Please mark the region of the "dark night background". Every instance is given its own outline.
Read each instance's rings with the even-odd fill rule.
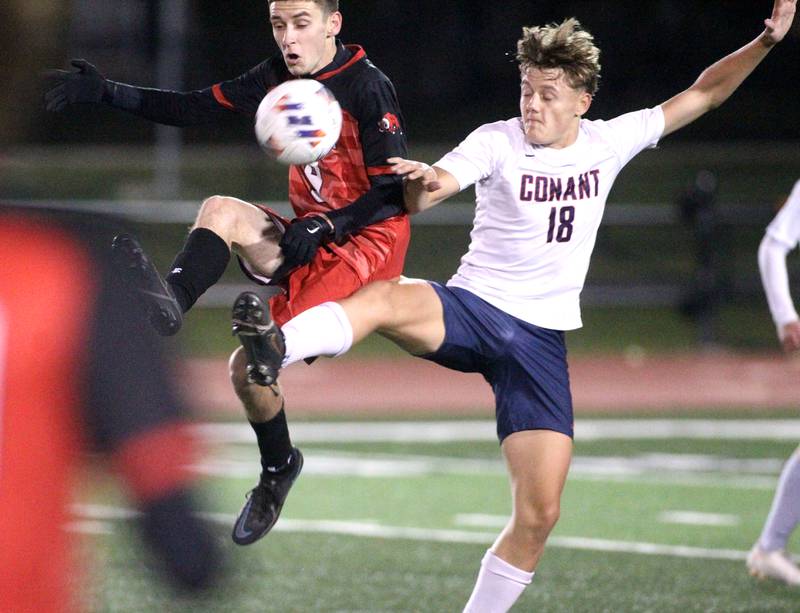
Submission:
[[[690,85],[704,67],[756,37],[771,9],[771,2],[668,0],[602,2],[595,0],[516,2],[423,2],[419,0],[342,0],[344,42],[362,44],[371,58],[396,84],[410,140],[455,142],[479,124],[517,114],[517,68],[505,55],[513,51],[523,25],[537,25],[575,15],[594,36],[602,54],[602,81],[589,118],[605,118],[661,102]],[[157,43],[158,3],[153,0],[97,3],[76,0],[62,9],[63,16],[52,28],[51,44],[40,56],[42,62],[64,66],[69,57],[84,57],[94,62],[108,78],[151,87],[155,82],[153,63]],[[722,108],[673,137],[682,140],[794,140],[800,138],[800,113],[797,102],[800,49],[797,20],[793,31]],[[268,21],[268,2],[220,2],[216,0],[189,0],[184,89],[200,88],[239,74],[276,51]],[[139,142],[152,136],[152,126],[110,110],[101,110],[103,121],[75,121],[75,116],[44,116],[33,99],[22,104],[7,91],[1,95],[26,113],[9,138],[10,142]],[[235,142],[251,139],[248,122],[234,117],[220,125],[192,128],[183,133],[188,142]],[[28,52],[7,41],[0,67],[18,65],[10,56]],[[126,28],[114,21],[122,7],[135,17]]]

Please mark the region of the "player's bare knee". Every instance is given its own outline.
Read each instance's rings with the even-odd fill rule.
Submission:
[[[227,204],[230,200],[230,198],[219,195],[215,195],[205,199],[202,203],[197,218],[198,221],[204,219],[216,217],[224,214]]]
[[[210,229],[224,238],[229,234],[234,225],[236,220],[237,200],[229,197],[216,195],[210,197],[203,201],[197,216],[194,226],[195,228],[202,227]]]
[[[516,529],[527,533],[535,540],[547,536],[556,524],[560,516],[560,505],[557,501],[553,503],[536,503],[521,505],[515,510],[514,521]]]

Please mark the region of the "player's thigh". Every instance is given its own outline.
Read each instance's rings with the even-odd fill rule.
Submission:
[[[566,479],[571,459],[573,443],[570,437],[562,433],[551,430],[526,430],[513,433],[503,440],[502,449],[510,474],[515,514],[524,515],[545,513],[557,516],[560,499]]]
[[[371,283],[349,298],[345,299],[341,303],[353,327],[355,341],[362,339],[371,332],[375,331],[391,340],[410,353],[417,355],[429,354],[439,348],[445,337],[445,328],[442,303],[435,291],[427,281],[402,278],[390,281],[380,281]]]

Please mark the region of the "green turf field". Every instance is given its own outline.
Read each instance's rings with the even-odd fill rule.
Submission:
[[[93,581],[86,594],[93,611],[266,611],[283,612],[338,611],[459,612],[468,597],[481,556],[505,522],[510,504],[507,479],[489,421],[481,435],[459,435],[459,421],[452,421],[452,439],[432,444],[405,439],[390,425],[374,432],[362,424],[343,429],[341,424],[296,423],[295,440],[305,450],[306,464],[275,531],[253,547],[236,548],[227,537],[233,517],[256,476],[255,447],[227,434],[211,446],[200,467],[211,522],[229,556],[229,580],[219,591],[194,600],[180,596],[161,583],[149,560],[130,537],[131,522],[107,518],[110,511],[128,506],[107,477],[95,481],[81,502],[101,506],[77,508],[92,535],[85,536],[86,549],[93,557]],[[768,510],[779,469],[797,443],[783,421],[756,440],[718,436],[702,439],[659,438],[650,422],[643,420],[641,438],[618,440],[604,436],[576,444],[574,462],[563,499],[562,515],[533,581],[513,611],[586,612],[787,612],[800,610],[800,592],[780,585],[757,582],[745,573],[744,555],[757,537]],[[422,423],[420,431],[434,426]]]

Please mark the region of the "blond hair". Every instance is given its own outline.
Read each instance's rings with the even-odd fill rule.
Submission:
[[[595,46],[593,36],[582,28],[577,19],[569,18],[560,24],[552,23],[546,26],[523,27],[523,37],[518,41],[516,58],[522,71],[529,68],[550,69],[561,69],[571,87],[585,90],[592,95],[598,90],[601,67],[599,61],[600,50]]]

